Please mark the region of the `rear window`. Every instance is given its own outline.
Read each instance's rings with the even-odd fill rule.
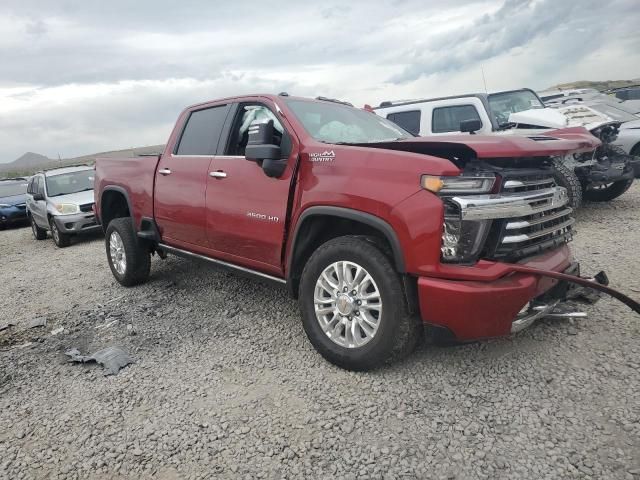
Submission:
[[[391,113],[387,115],[387,119],[395,123],[411,133],[415,135],[419,135],[420,129],[421,112],[418,110],[413,110],[415,111],[398,112]]]
[[[454,106],[436,108],[433,110],[432,127],[433,133],[460,132],[460,123],[467,120],[481,120],[476,108],[472,105],[460,105]]]
[[[218,143],[228,110],[228,105],[225,105],[192,112],[183,131],[176,153],[178,155],[215,155]]]

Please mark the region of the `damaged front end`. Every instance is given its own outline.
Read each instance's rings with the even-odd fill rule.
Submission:
[[[513,265],[513,272],[533,274],[542,277],[552,278],[559,281],[555,286],[540,296],[527,303],[521,310],[512,323],[511,332],[516,333],[532,325],[536,320],[544,318],[583,318],[587,316],[585,312],[577,311],[576,307],[580,304],[594,304],[599,300],[602,293],[609,295],[625,304],[635,312],[640,314],[640,304],[624,294],[609,287],[609,281],[607,275],[602,271],[590,278],[581,277],[579,264],[574,262],[563,273],[551,271],[540,270],[521,265]]]

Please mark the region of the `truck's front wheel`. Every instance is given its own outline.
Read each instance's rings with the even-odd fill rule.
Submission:
[[[401,279],[386,255],[365,238],[349,236],[334,239],[324,244],[311,256],[303,271],[300,288],[300,301],[304,328],[310,341],[324,358],[340,367],[352,370],[367,370],[410,353],[414,348],[422,330],[420,323],[409,311]]]
[[[131,286],[143,283],[148,279],[150,271],[150,251],[141,244],[135,233],[132,220],[128,217],[114,219],[110,222],[107,228],[105,238],[106,253],[111,271],[118,282],[125,286]]]

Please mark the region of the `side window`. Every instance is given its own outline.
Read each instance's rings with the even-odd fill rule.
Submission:
[[[395,123],[409,132],[419,136],[420,130],[421,111],[417,110],[412,111],[400,112],[391,113],[387,115],[387,119]]]
[[[477,110],[473,105],[457,105],[459,106],[442,107],[433,109],[432,126],[433,133],[456,132],[460,131],[460,122],[467,120],[481,120]]]
[[[27,192],[28,194],[32,194],[34,193],[33,188],[34,180],[35,178],[33,177],[29,180],[27,188]]]
[[[215,155],[217,146],[226,117],[228,110],[228,105],[224,105],[195,111],[190,114],[175,153],[178,155]]]
[[[44,184],[44,178],[43,176],[39,176],[37,179],[37,182],[36,193],[39,193],[44,195],[45,191]]]
[[[281,146],[282,158],[288,157],[291,150],[291,141],[290,137],[277,117],[268,107],[260,104],[241,104],[238,109],[232,128],[225,154],[231,156],[244,156],[247,143],[249,126],[253,123],[266,123],[270,120],[273,120],[274,126],[274,133],[273,144]]]

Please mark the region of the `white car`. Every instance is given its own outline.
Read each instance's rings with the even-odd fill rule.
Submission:
[[[537,92],[546,106],[560,108],[572,105],[584,105],[605,115],[616,121],[623,122],[619,128],[618,137],[611,143],[621,148],[628,154],[640,157],[640,100],[622,100],[614,96],[601,93],[593,89],[578,89],[576,90],[560,90]]]

